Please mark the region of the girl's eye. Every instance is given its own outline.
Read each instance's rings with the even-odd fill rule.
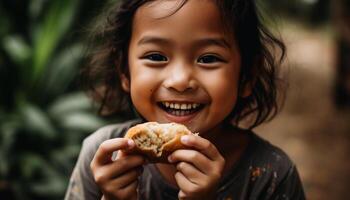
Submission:
[[[160,54],[154,53],[155,54],[150,54],[143,57],[143,59],[146,59],[157,62],[165,62],[167,61],[167,57],[164,56]]]
[[[197,62],[205,64],[209,64],[218,62],[222,62],[223,60],[220,58],[214,55],[207,55],[200,57],[197,61]]]

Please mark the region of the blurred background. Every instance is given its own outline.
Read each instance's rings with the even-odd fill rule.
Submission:
[[[97,128],[121,119],[105,119],[98,117],[90,101],[81,90],[78,83],[77,74],[83,64],[85,37],[91,22],[101,10],[104,2],[97,0],[0,0],[0,199],[23,200],[62,199],[66,188],[83,139]],[[345,0],[260,0],[259,3],[265,14],[267,25],[285,41],[288,49],[287,58],[283,66],[283,73],[288,79],[288,90],[286,102],[283,110],[274,120],[254,130],[260,135],[286,151],[295,162],[299,170],[308,199],[312,200],[347,199],[350,182],[350,162],[348,158],[350,150],[350,0]]]

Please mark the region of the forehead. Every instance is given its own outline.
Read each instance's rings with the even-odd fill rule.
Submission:
[[[136,11],[133,22],[133,28],[132,32],[133,36],[141,36],[149,34],[154,34],[169,37],[173,36],[176,38],[182,37],[182,40],[190,39],[193,37],[204,37],[209,36],[225,38],[228,42],[232,40],[231,36],[225,30],[220,12],[214,0],[189,0],[185,1],[179,0],[157,0],[155,1],[151,1],[143,5]]]

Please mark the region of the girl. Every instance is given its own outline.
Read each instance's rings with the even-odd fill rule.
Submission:
[[[66,199],[203,199],[304,199],[304,194],[296,168],[284,152],[252,133],[251,129],[265,121],[275,114],[277,110],[275,69],[278,63],[274,61],[270,47],[280,47],[284,54],[284,46],[263,27],[257,16],[255,2],[251,0],[120,0],[117,7],[113,8],[107,24],[95,36],[97,44],[89,66],[83,71],[83,76],[93,97],[101,103],[101,114],[127,113],[131,117],[134,110],[139,119],[105,127],[100,129],[85,140],[66,195]],[[125,154],[122,150],[134,148],[135,144],[131,141],[122,138],[128,128],[144,121],[175,122],[184,124],[193,132],[198,132],[200,136],[183,136],[180,141],[189,148],[176,151],[168,157],[169,164],[149,164],[142,156]],[[249,129],[243,130],[237,127],[238,123],[252,115]]]

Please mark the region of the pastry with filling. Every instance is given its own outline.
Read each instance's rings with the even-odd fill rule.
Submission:
[[[181,124],[173,123],[160,124],[156,122],[146,122],[148,123],[139,124],[135,126],[130,128],[126,133],[125,138],[132,139],[135,143],[136,147],[131,150],[126,151],[129,153],[139,153],[146,156],[149,162],[161,162],[166,163],[168,162],[167,158],[174,150],[186,148],[180,141],[181,136],[185,135],[189,135],[193,134],[187,127]]]

